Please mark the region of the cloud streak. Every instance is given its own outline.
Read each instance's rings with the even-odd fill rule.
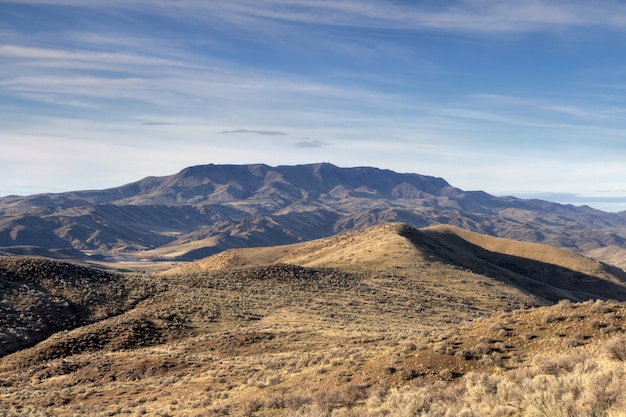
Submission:
[[[279,131],[263,130],[258,130],[238,129],[233,130],[226,130],[219,133],[228,135],[237,134],[251,134],[265,136],[286,136],[287,134],[283,132]]]
[[[331,161],[339,165],[368,165],[445,177],[457,186],[488,191],[536,183],[554,190],[583,194],[594,187],[626,180],[626,170],[617,156],[624,155],[626,100],[623,79],[622,45],[626,40],[626,3],[608,0],[598,2],[549,0],[517,1],[464,0],[432,2],[384,0],[269,0],[265,1],[241,0],[135,0],[24,0],[10,3],[2,0],[0,65],[0,136],[4,155],[10,138],[17,165],[29,165],[27,143],[36,143],[43,156],[58,155],[50,164],[75,163],[54,151],[57,144],[76,145],[103,167],[106,146],[121,146],[146,175],[162,174],[150,170],[167,166],[175,170],[192,164],[261,162],[283,164]],[[146,148],[165,160],[157,162],[144,161]],[[588,167],[584,175],[568,178],[580,166]],[[71,181],[59,168],[59,181]],[[178,160],[184,166],[172,166],[167,158]],[[15,141],[36,136],[36,142]],[[527,171],[541,162],[541,170]],[[244,150],[239,139],[248,139]]]
[[[297,142],[293,145],[297,148],[320,148],[328,146],[328,144],[317,139],[301,138],[301,140]]]
[[[44,5],[48,6],[119,10],[126,12],[147,12],[186,20],[190,18],[207,21],[220,20],[240,25],[261,22],[291,24],[312,24],[351,27],[386,28],[417,30],[429,29],[450,31],[487,32],[523,32],[552,31],[565,28],[578,28],[588,26],[604,27],[619,31],[626,30],[626,4],[611,0],[601,0],[591,3],[587,1],[577,0],[565,2],[557,0],[516,1],[468,0],[410,4],[386,1],[362,0],[312,0],[305,2],[295,2],[291,0],[269,0],[261,2],[250,0],[213,1],[181,0],[174,3],[162,0],[138,0],[131,2],[112,0],[104,5],[98,0],[22,0],[20,4],[33,6]]]

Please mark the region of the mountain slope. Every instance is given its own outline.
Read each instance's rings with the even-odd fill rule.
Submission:
[[[525,243],[482,235],[447,225],[418,229],[402,223],[390,223],[304,243],[281,246],[229,250],[162,273],[159,277],[120,275],[65,262],[26,257],[0,257],[0,283],[3,296],[2,350],[0,356],[36,343],[59,331],[77,329],[60,339],[51,339],[38,347],[40,358],[52,358],[74,352],[101,350],[112,343],[129,345],[162,342],[199,332],[254,320],[270,323],[279,322],[286,313],[294,321],[324,323],[331,319],[360,325],[364,329],[379,326],[380,322],[394,323],[395,329],[410,326],[417,316],[422,323],[439,324],[527,306],[545,305],[565,298],[575,301],[609,298],[626,301],[626,273],[594,260],[543,245]],[[329,301],[334,307],[326,312]]]
[[[471,231],[518,240],[541,243],[595,256],[623,267],[626,257],[626,213],[606,213],[586,207],[576,207],[537,200],[523,200],[510,197],[495,197],[481,191],[464,191],[450,185],[444,179],[414,174],[406,174],[369,167],[343,168],[324,163],[307,165],[270,167],[266,165],[205,165],[187,168],[174,175],[162,177],[149,177],[131,184],[106,190],[0,198],[0,246],[30,245],[50,249],[73,249],[109,256],[121,253],[153,258],[196,259],[234,247],[252,247],[296,243],[391,221],[407,223],[415,227],[443,224],[455,225]]]
[[[554,302],[565,298],[576,301],[580,301],[598,298],[626,300],[626,272],[591,259],[549,246],[515,241],[483,235],[450,226],[435,226],[422,229],[416,229],[403,223],[391,223],[309,242],[276,247],[233,249],[193,263],[164,272],[165,275],[176,274],[188,275],[201,271],[258,266],[272,264],[291,264],[306,267],[326,267],[347,270],[394,271],[395,275],[419,279],[422,286],[427,282],[435,285],[440,283],[439,277],[446,277],[442,270],[453,268],[455,278],[447,281],[447,291],[454,295],[470,293],[472,285],[479,281],[484,285],[486,278],[490,285],[501,283],[524,294],[533,296],[537,302],[544,300]],[[457,279],[460,273],[465,273],[465,281]]]
[[[558,395],[562,403],[602,410],[617,410],[625,403],[618,394],[623,385],[607,378],[624,374],[617,365],[626,342],[623,337],[626,303],[590,300],[606,295],[625,300],[624,273],[593,260],[542,245],[530,244],[489,237],[446,225],[419,229],[401,223],[375,226],[322,239],[284,246],[230,250],[158,275],[120,275],[39,258],[3,258],[3,285],[22,297],[8,297],[2,308],[31,316],[31,320],[66,300],[77,311],[86,311],[84,323],[59,321],[59,331],[37,344],[0,358],[0,406],[9,416],[70,415],[303,415],[411,415],[427,408],[438,414],[463,415],[462,409],[481,410],[474,415],[523,415],[533,407],[552,405],[536,392]],[[3,316],[3,335],[22,325],[20,314]],[[563,296],[590,301],[579,304],[564,301],[542,308]],[[564,384],[560,377],[570,373],[578,385]],[[537,415],[563,415],[560,411],[541,410]],[[600,362],[605,352],[611,353],[610,363]]]
[[[72,263],[41,258],[0,256],[0,292],[1,296],[0,309],[0,357],[7,354],[32,345],[47,338],[57,332],[73,329],[117,315],[131,309],[138,301],[147,296],[150,286],[128,277]]]

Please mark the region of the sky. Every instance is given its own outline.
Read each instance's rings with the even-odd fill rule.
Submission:
[[[149,176],[170,175],[192,165],[265,163],[272,166],[327,162],[343,167],[366,166],[441,177],[462,190],[483,190],[489,193],[588,205],[608,211],[626,210],[626,2],[613,0],[300,0],[0,0],[0,196],[116,187]]]

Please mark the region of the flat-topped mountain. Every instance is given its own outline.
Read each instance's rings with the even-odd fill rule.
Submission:
[[[204,165],[187,168],[174,175],[148,178],[113,189],[0,198],[0,250],[13,254],[16,246],[37,246],[45,250],[75,250],[105,256],[128,254],[144,258],[197,259],[231,248],[281,245],[321,238],[341,232],[392,221],[403,222],[415,227],[448,224],[481,233],[523,241],[542,243],[593,256],[619,266],[626,266],[626,213],[607,213],[589,208],[508,197],[496,197],[480,191],[464,191],[454,187],[441,178],[396,172],[368,167],[342,168],[326,163],[306,165],[270,167],[266,165]]]

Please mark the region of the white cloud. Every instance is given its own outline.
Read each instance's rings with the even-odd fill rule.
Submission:
[[[379,28],[408,29],[428,29],[477,32],[520,32],[551,31],[566,28],[575,28],[589,26],[601,26],[623,31],[626,26],[626,6],[623,2],[612,0],[586,1],[534,0],[528,1],[506,0],[467,0],[425,3],[402,3],[390,1],[360,0],[310,0],[306,2],[296,2],[292,0],[267,0],[260,2],[253,0],[218,0],[209,2],[202,0],[181,0],[174,2],[163,0],[136,0],[132,2],[120,0],[109,0],[104,4],[98,0],[21,0],[20,4],[63,6],[131,11],[138,11],[181,18],[213,21],[222,20],[243,26],[251,23],[273,25],[278,22]]]
[[[73,68],[81,68],[85,66],[93,67],[97,64],[104,68],[111,68],[112,66],[129,65],[153,66],[184,67],[188,67],[190,64],[174,60],[135,54],[123,53],[101,52],[85,50],[66,50],[54,48],[49,48],[14,45],[0,45],[0,55],[9,58],[37,61],[40,61],[40,65],[53,67],[57,66]]]
[[[481,46],[484,40],[506,38],[510,45],[527,33],[563,32],[590,27],[621,31],[625,29],[626,5],[620,2],[473,0],[450,2],[345,1],[239,0],[135,0],[22,0],[19,5],[71,6],[66,12],[92,13],[98,24],[43,30],[35,36],[28,30],[2,29],[6,42],[0,46],[0,93],[2,97],[0,175],[26,187],[77,189],[119,185],[149,175],[167,175],[189,165],[208,163],[249,163],[288,164],[328,161],[344,166],[370,165],[402,171],[442,176],[458,187],[496,192],[506,188],[524,190],[540,185],[544,191],[581,191],[626,180],[616,155],[623,155],[624,120],[623,91],[592,85],[599,77],[576,78],[575,90],[544,93],[543,86],[521,85],[516,88],[463,85],[453,78],[467,69],[450,66],[436,54],[427,55],[428,41],[412,43],[425,33],[437,41],[447,37]],[[155,16],[168,30],[152,32]],[[362,28],[378,28],[384,31],[365,32]],[[306,66],[293,58],[308,58]],[[220,132],[242,133],[223,136]]]

